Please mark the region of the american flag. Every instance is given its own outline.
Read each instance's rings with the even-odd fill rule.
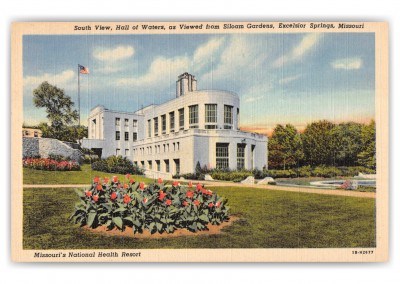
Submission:
[[[78,64],[79,69],[79,73],[82,74],[89,74],[89,68],[86,67]]]

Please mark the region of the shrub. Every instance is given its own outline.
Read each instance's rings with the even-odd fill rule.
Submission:
[[[242,170],[244,171],[216,171],[211,174],[212,178],[218,180],[230,181],[239,182],[245,179],[249,176],[253,176],[253,173],[250,171],[246,171]]]
[[[312,174],[312,170],[311,166],[304,166],[302,167],[301,167],[297,169],[296,170],[298,177],[310,177]]]
[[[55,171],[73,171],[80,170],[80,166],[78,163],[71,161],[58,161],[46,158],[25,158],[27,159],[23,159],[23,167],[28,168],[40,170]]]
[[[194,187],[191,182],[186,186],[182,186],[177,182],[173,182],[172,187],[166,187],[159,178],[158,184],[151,184],[146,187],[143,183],[136,182],[127,175],[128,182],[121,183],[115,176],[109,181],[108,179],[100,180],[97,176],[89,189],[83,192],[77,190],[80,201],[75,207],[75,212],[71,215],[70,220],[83,226],[94,228],[105,225],[109,231],[116,228],[122,231],[131,227],[134,233],[141,233],[145,230],[155,233],[171,233],[180,228],[185,228],[193,232],[200,230],[207,230],[207,224],[220,224],[229,219],[227,200],[206,189],[200,184]]]
[[[370,169],[365,167],[359,166],[355,166],[357,167],[339,167],[339,168],[341,171],[341,175],[346,176],[355,176],[359,174],[360,172],[366,174],[374,174],[376,173],[375,170]]]
[[[143,174],[143,170],[138,167],[125,157],[119,156],[111,156],[109,157],[92,163],[91,168],[94,170],[112,173],[128,174],[136,174],[141,175]]]
[[[54,160],[58,162],[65,161],[69,160],[69,156],[68,158],[62,155],[54,154],[49,154],[48,157],[49,159]]]
[[[83,163],[86,164],[91,164],[100,160],[100,158],[96,155],[89,154],[85,154],[83,159]]]
[[[328,167],[320,166],[322,167],[318,167],[314,168],[313,172],[313,176],[330,178],[333,177],[340,176],[342,172],[337,168],[335,167]]]
[[[268,175],[274,178],[292,178],[297,177],[297,173],[295,171],[291,170],[271,170],[267,172],[270,174]]]

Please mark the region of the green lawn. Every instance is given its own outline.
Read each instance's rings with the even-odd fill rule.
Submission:
[[[224,230],[224,234],[208,236],[200,236],[178,237],[160,240],[152,239],[136,239],[124,237],[111,237],[99,235],[84,230],[68,221],[68,217],[73,211],[74,204],[79,200],[73,188],[44,189],[40,188],[24,188],[24,194],[23,245],[25,249],[118,249],[127,248],[131,249],[172,248],[332,248],[355,247],[375,247],[375,199],[287,192],[253,188],[221,187],[212,189],[219,194],[228,198],[232,214],[239,216],[240,220]]]
[[[104,177],[110,177],[117,175],[121,181],[125,181],[126,179],[124,175],[120,174],[115,174],[96,171],[92,170],[90,165],[86,164],[81,166],[81,171],[48,171],[38,170],[23,168],[23,183],[26,184],[90,184],[92,180],[95,176]],[[154,181],[143,176],[134,176],[133,178],[137,181],[151,182]]]

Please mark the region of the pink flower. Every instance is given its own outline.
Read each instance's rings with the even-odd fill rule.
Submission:
[[[198,200],[196,200],[192,203],[196,206],[199,206],[200,205],[200,201]]]
[[[146,198],[145,199],[144,197],[143,202],[145,205],[148,201],[148,199]]]
[[[157,180],[158,184],[162,184],[163,182],[162,178],[158,178],[158,182]]]
[[[183,207],[184,205],[185,207],[189,205],[190,204],[186,201],[183,201],[182,205],[183,203]]]
[[[179,186],[181,184],[177,181],[173,181],[172,185],[175,187]]]
[[[115,192],[113,192],[110,197],[112,199],[110,200],[115,200],[117,197],[117,193]]]
[[[197,192],[202,190],[203,189],[201,184],[197,184],[196,186],[196,190]]]
[[[109,178],[107,177],[104,178],[104,183],[107,184],[109,183]]]
[[[115,183],[119,182],[118,181],[118,177],[117,176],[113,176],[112,178],[112,182]]]
[[[140,190],[142,190],[143,191],[145,187],[145,184],[142,182],[141,181],[139,186]]]
[[[97,202],[99,198],[99,196],[97,195],[95,195],[92,197],[95,202]]]
[[[130,196],[126,194],[125,196],[124,194],[123,202],[126,203],[132,202],[131,201],[131,197]]]
[[[98,188],[96,189],[100,191],[103,190],[103,188],[101,184],[98,184],[96,188]]]
[[[86,191],[85,194],[87,197],[91,197],[92,196],[92,192],[88,191]]]
[[[126,189],[128,188],[128,184],[124,183],[123,188]]]
[[[214,202],[213,204],[212,202],[208,204],[209,209],[210,208],[214,207]]]
[[[193,192],[191,191],[187,191],[186,196],[186,197],[191,198],[193,198]]]
[[[132,179],[130,181],[131,184],[135,183],[135,181],[136,180]]]
[[[126,179],[129,180],[130,176],[129,172],[128,174],[125,175]]]
[[[189,181],[188,186],[188,187],[192,187],[193,186],[192,181]]]
[[[170,199],[167,199],[165,202],[166,205],[171,205],[172,203]]]
[[[95,183],[99,183],[100,182],[100,178],[97,176],[96,176],[93,181]]]
[[[159,193],[160,194],[159,199],[161,201],[164,199],[167,194],[165,193],[161,190]]]
[[[217,201],[216,205],[214,206],[219,207],[220,207],[221,203],[220,201]]]

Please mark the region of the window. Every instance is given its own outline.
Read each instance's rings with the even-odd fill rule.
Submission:
[[[149,137],[151,137],[151,120],[148,120],[147,123],[147,132],[148,130],[147,135]]]
[[[245,166],[245,152],[246,144],[237,144],[237,169],[239,170],[244,168]]]
[[[125,120],[124,126],[127,127],[129,126],[129,119],[125,119],[124,122]]]
[[[116,117],[118,118],[115,118],[115,124],[116,126],[120,126],[120,118]]]
[[[148,167],[151,171],[152,167],[152,162],[150,159],[148,162]]]
[[[178,159],[174,159],[175,165],[175,173],[176,175],[180,174],[180,160]]]
[[[217,123],[217,105],[215,104],[206,104],[205,107],[205,123]]]
[[[158,126],[159,128],[158,123],[158,118],[154,118],[154,135],[157,136],[158,136]]]
[[[129,156],[129,149],[125,149],[125,156]]]
[[[178,110],[179,114],[179,127],[180,131],[182,129],[184,129],[184,110],[183,108]]]
[[[137,132],[133,132],[133,136],[132,134],[133,138],[133,141],[137,141]]]
[[[205,129],[217,129],[217,125],[205,125]]]
[[[166,115],[162,115],[161,118],[162,130],[162,134],[165,134],[166,132]]]
[[[189,125],[191,125],[190,128],[196,128],[196,124],[198,124],[198,105],[191,105],[193,106],[189,106]]]
[[[251,145],[251,169],[254,169],[254,157],[255,149],[255,145]]]
[[[227,143],[216,143],[216,168],[219,169],[225,169],[229,168],[229,144]]]
[[[224,129],[232,129],[232,125],[224,125]]]
[[[170,125],[170,132],[174,132],[175,124],[175,112],[171,112],[169,113]]]
[[[117,148],[116,151],[116,155],[119,156],[120,154],[120,149]]]
[[[158,171],[162,170],[160,168],[160,160],[156,160],[155,163],[156,161],[156,170]]]
[[[120,140],[120,131],[116,131],[116,135],[115,138],[116,140]]]
[[[34,131],[34,137],[38,137],[38,132],[36,131]]]
[[[169,160],[164,160],[165,166],[165,170],[168,174],[170,171],[170,167]]]
[[[180,149],[180,142],[177,142],[177,151],[181,150]]]
[[[233,118],[232,114],[233,107],[228,105],[224,105],[224,123],[227,124],[233,124]]]
[[[129,141],[129,132],[125,132],[125,141]]]
[[[92,121],[91,130],[91,134],[92,138],[95,138],[96,134],[96,119],[93,119]]]
[[[133,127],[137,127],[137,120],[134,119],[133,122]]]

